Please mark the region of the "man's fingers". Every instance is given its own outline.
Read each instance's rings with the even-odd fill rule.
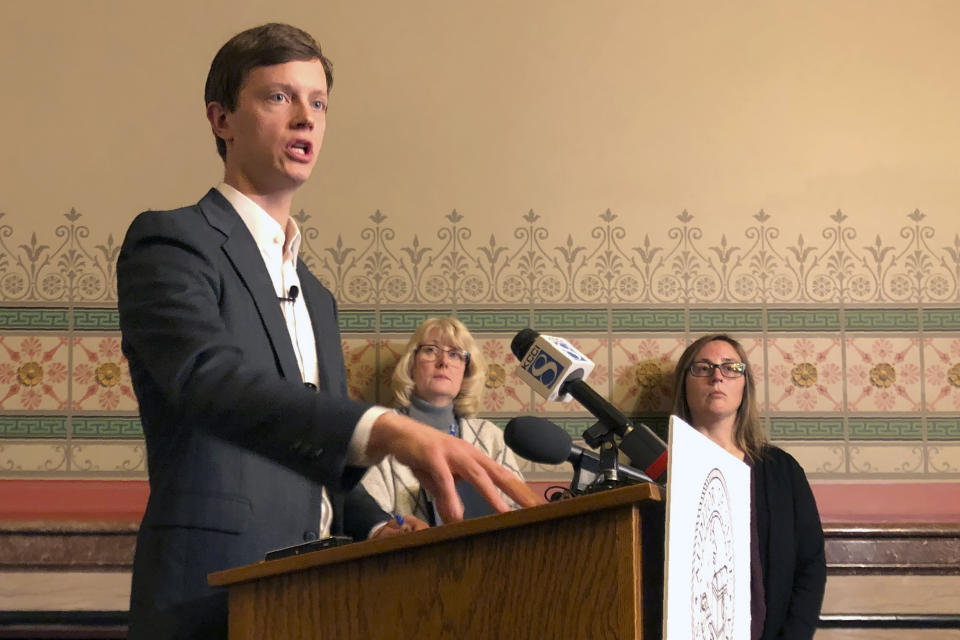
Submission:
[[[451,440],[451,455],[447,458],[450,472],[473,485],[484,499],[497,511],[502,513],[509,511],[510,507],[503,498],[498,488],[511,498],[519,505],[525,507],[534,506],[545,503],[522,480],[471,445],[461,440]],[[448,504],[439,494],[435,493],[435,503],[444,523],[462,520],[463,506],[451,481],[451,488],[454,510],[449,517],[444,510]]]
[[[462,463],[462,467],[454,470],[462,478],[472,484],[486,501],[496,510],[502,513],[510,510],[509,506],[500,495],[494,480],[498,465],[471,446],[474,451],[480,456]]]
[[[530,507],[545,504],[545,500],[537,494],[522,480],[512,473],[508,473],[502,483],[497,483],[501,490],[513,499],[516,503],[522,507]]]
[[[449,468],[445,468],[435,476],[425,470],[420,472],[415,471],[415,475],[419,478],[421,483],[432,497],[436,508],[443,522],[448,523],[462,521],[464,508],[461,500],[455,488],[454,479]]]
[[[480,460],[493,484],[516,502],[520,507],[529,507],[544,504],[544,500],[536,495],[527,485],[527,484],[513,473],[484,455]]]
[[[455,487],[455,476],[471,483],[488,503],[499,512],[511,510],[498,488],[523,508],[543,503],[524,482],[469,443],[436,431],[399,414],[383,414],[375,421],[368,444],[368,454],[373,455],[389,451],[401,462],[408,465],[432,497],[440,517],[447,523],[463,520],[464,507]]]

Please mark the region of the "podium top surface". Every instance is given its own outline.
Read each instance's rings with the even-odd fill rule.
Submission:
[[[256,563],[212,573],[207,577],[210,586],[226,586],[315,567],[350,561],[358,558],[397,551],[482,534],[493,531],[524,526],[545,521],[575,516],[631,504],[649,503],[653,504],[662,502],[664,497],[658,487],[648,484],[638,484],[500,514],[491,515],[383,539],[368,540],[309,553]]]

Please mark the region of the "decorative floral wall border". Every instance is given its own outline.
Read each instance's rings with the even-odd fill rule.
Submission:
[[[720,239],[706,240],[693,215],[684,210],[662,238],[630,238],[614,213],[605,210],[585,243],[571,233],[551,233],[548,223],[531,210],[512,232],[512,244],[500,244],[493,232],[485,243],[472,242],[473,230],[464,224],[464,217],[453,210],[435,234],[436,244],[422,243],[418,234],[406,245],[396,242],[396,233],[380,210],[368,218],[372,224],[360,232],[361,245],[352,247],[338,235],[335,246],[319,247],[314,244],[327,237],[310,224],[311,216],[302,211],[296,218],[307,230],[306,261],[345,304],[448,304],[453,306],[483,303],[570,304],[798,304],[902,302],[960,302],[960,234],[948,246],[934,247],[935,229],[923,223],[926,216],[917,210],[907,216],[910,224],[899,229],[898,240],[887,244],[879,236],[863,245],[841,210],[832,215],[814,243],[801,233],[793,243],[780,240],[780,229],[770,225],[771,216],[760,210],[737,240],[722,233]]]
[[[896,303],[937,304],[960,302],[960,233],[943,240],[918,209],[906,216],[907,224],[895,230],[896,238],[862,239],[841,210],[828,217],[818,231],[786,240],[765,211],[756,212],[739,233],[720,232],[720,238],[706,238],[694,215],[682,210],[661,237],[629,237],[617,214],[605,210],[585,238],[575,231],[550,231],[557,228],[531,209],[509,233],[507,242],[492,231],[488,239],[474,241],[475,231],[456,210],[443,217],[436,232],[402,241],[383,213],[376,211],[355,238],[331,237],[323,220],[301,210],[295,217],[304,231],[303,258],[345,307],[426,304],[457,307],[481,304],[542,305],[852,304]],[[109,302],[115,300],[115,265],[122,229],[97,244],[74,208],[54,231],[57,243],[44,244],[33,231],[28,239],[14,240],[14,228],[0,212],[0,293],[6,302]]]
[[[815,478],[960,478],[960,341],[960,235],[945,243],[917,210],[887,243],[880,236],[864,244],[839,210],[820,231],[786,242],[768,214],[760,211],[739,235],[727,231],[711,241],[685,210],[660,238],[631,239],[616,215],[606,210],[587,234],[556,230],[531,210],[501,243],[493,232],[485,242],[473,242],[474,231],[455,210],[445,217],[437,231],[402,242],[384,214],[375,212],[353,240],[323,233],[303,210],[296,217],[304,232],[303,258],[339,299],[348,371],[361,396],[383,401],[384,375],[403,340],[428,315],[455,313],[479,335],[496,371],[485,412],[501,424],[514,408],[547,412],[576,437],[589,419],[573,407],[547,407],[510,377],[509,337],[525,325],[569,336],[599,358],[597,385],[620,407],[661,429],[678,341],[703,332],[733,330],[751,340],[751,358],[762,363],[767,418],[775,441],[786,441]],[[0,345],[4,350],[0,371],[5,406],[0,406],[0,477],[142,477],[145,471],[142,440],[125,364],[118,350],[115,290],[116,233],[97,243],[77,210],[70,209],[47,244],[36,231],[20,237],[0,212]],[[536,478],[560,478],[557,469],[527,465]]]

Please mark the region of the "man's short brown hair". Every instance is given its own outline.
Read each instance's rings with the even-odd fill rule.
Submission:
[[[322,63],[326,78],[328,93],[333,85],[332,63],[322,53],[321,47],[311,35],[298,28],[283,23],[268,23],[237,34],[222,46],[212,61],[206,81],[204,95],[205,103],[218,102],[226,112],[232,112],[236,109],[242,85],[250,71],[257,67],[274,65],[294,61],[306,61],[317,59]],[[215,135],[218,154],[226,159],[226,142]]]

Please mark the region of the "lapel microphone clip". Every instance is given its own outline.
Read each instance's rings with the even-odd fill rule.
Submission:
[[[299,289],[296,285],[292,285],[289,290],[288,296],[285,297],[281,296],[277,298],[281,302],[289,302],[294,303],[297,299],[299,295]]]

